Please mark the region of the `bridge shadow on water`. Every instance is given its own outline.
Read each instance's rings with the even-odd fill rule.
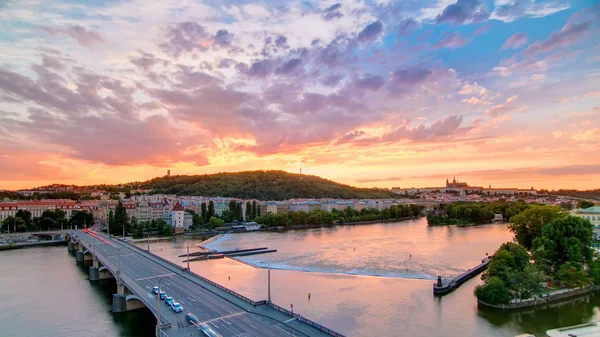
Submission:
[[[482,317],[495,326],[502,327],[506,326],[516,330],[534,334],[537,336],[545,336],[545,331],[555,328],[580,324],[590,322],[598,315],[600,304],[600,294],[596,293],[587,296],[547,306],[540,306],[533,308],[525,308],[513,311],[505,311],[498,309],[481,306],[478,307],[478,316]]]
[[[116,313],[112,314],[112,318],[115,324],[119,329],[118,337],[146,337],[155,335],[156,320],[153,314],[147,307],[124,313]],[[87,280],[89,276],[89,268],[92,264],[90,260],[84,263],[77,263],[77,268],[85,278],[85,280],[94,291],[103,302],[107,311],[111,312],[112,304],[112,295],[117,292],[116,280],[112,279],[93,281]]]

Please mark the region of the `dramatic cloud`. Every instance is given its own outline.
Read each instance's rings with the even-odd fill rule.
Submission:
[[[516,49],[521,47],[526,44],[528,40],[526,34],[524,33],[517,33],[508,38],[502,47],[502,50],[511,49]]]
[[[208,49],[209,45],[209,36],[205,30],[204,27],[194,22],[184,22],[182,23],[174,24],[167,29],[165,36],[167,40],[166,42],[160,45],[161,49],[165,52],[173,56],[178,57],[184,52],[191,52],[195,50],[204,51]]]
[[[367,89],[372,91],[376,91],[380,89],[384,84],[384,79],[380,76],[376,75],[374,76],[368,76],[357,80],[354,84],[357,87],[363,89]]]
[[[436,49],[446,48],[455,49],[462,47],[467,44],[467,40],[462,37],[457,33],[452,33],[434,45],[433,48]]]
[[[94,31],[85,28],[79,25],[72,25],[62,28],[56,28],[45,26],[40,26],[43,30],[54,36],[60,35],[61,34],[66,35],[74,39],[84,46],[88,47],[103,43],[105,42],[104,38],[98,33]]]
[[[323,12],[323,18],[326,20],[331,20],[341,18],[343,15],[340,10],[342,5],[340,4],[342,3],[338,3],[331,6],[325,10]]]
[[[437,23],[450,22],[461,24],[468,20],[474,22],[480,22],[486,20],[489,16],[489,12],[485,5],[476,0],[459,0],[454,4],[452,4],[445,8],[443,12],[437,16],[436,21]]]
[[[394,93],[399,93],[406,92],[410,90],[417,85],[422,82],[429,77],[432,73],[431,69],[426,69],[419,67],[412,67],[410,68],[398,68],[394,70],[391,74],[390,85],[390,90]]]
[[[380,21],[376,21],[366,26],[358,35],[358,41],[361,42],[371,42],[379,37],[383,31],[383,25]]]
[[[531,44],[523,53],[527,55],[533,55],[541,53],[546,53],[555,49],[565,47],[576,42],[583,37],[590,27],[592,23],[590,22],[584,22],[580,23],[567,23],[560,31],[552,33],[549,39],[544,41],[537,41]]]
[[[354,1],[321,3],[300,1],[282,1],[230,3],[203,2],[136,4],[127,0],[102,3],[40,0],[36,6],[18,6],[18,2],[8,2],[4,7],[6,26],[0,37],[2,60],[0,75],[0,166],[16,171],[0,180],[3,188],[30,187],[38,180],[93,183],[143,180],[164,173],[165,165],[182,174],[206,173],[244,169],[272,168],[297,171],[298,165],[315,174],[350,183],[369,175],[388,176],[400,166],[407,177],[416,177],[425,170],[438,174],[465,171],[474,166],[483,171],[501,166],[552,168],[567,160],[572,165],[600,165],[600,161],[589,156],[589,149],[599,146],[596,93],[598,73],[594,59],[600,50],[593,38],[598,29],[599,7],[563,1],[503,1],[459,0],[424,2]],[[522,180],[507,174],[516,185],[531,184],[541,172],[526,171]],[[583,186],[584,182],[567,174],[554,188]],[[564,27],[556,32],[538,30],[541,21],[548,27]],[[422,186],[431,182],[414,179],[409,185]],[[592,172],[586,182],[600,180],[600,175]],[[537,126],[524,131],[524,124]]]
[[[463,120],[462,116],[453,115],[437,121],[428,126],[420,123],[417,127],[411,128],[407,126],[402,126],[383,136],[381,140],[388,141],[396,141],[406,139],[416,141],[423,141],[451,136],[457,132]]]

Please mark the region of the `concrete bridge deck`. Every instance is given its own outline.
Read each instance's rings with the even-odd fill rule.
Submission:
[[[122,293],[113,295],[113,308],[119,297],[127,309],[131,303],[131,308],[139,307],[142,303],[157,316],[157,300],[151,289],[161,280],[160,285],[162,290],[184,306],[184,313],[174,313],[163,301],[159,302],[163,336],[175,337],[180,336],[201,336],[201,333],[185,320],[185,313],[190,312],[207,324],[215,331],[224,337],[231,336],[331,336],[343,337],[343,335],[327,329],[296,314],[291,313],[267,301],[254,302],[188,272],[173,264],[130,244],[109,237],[103,234],[96,233],[70,232],[70,238],[80,244],[80,256],[88,254],[95,256],[100,270],[108,271],[115,276],[119,269],[123,287]]]

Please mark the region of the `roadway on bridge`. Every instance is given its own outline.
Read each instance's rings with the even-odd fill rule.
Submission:
[[[162,279],[160,283],[161,289],[184,307],[184,311],[180,313],[175,313],[161,300],[161,312],[173,325],[169,328],[163,328],[164,332],[170,336],[188,336],[190,331],[190,325],[185,319],[185,313],[190,312],[207,324],[215,331],[225,337],[230,336],[307,336],[272,318],[249,312],[225,297],[214,293],[189,280],[182,272],[166,266],[155,258],[126,243],[112,239],[105,235],[100,236],[105,240],[99,240],[86,233],[77,232],[77,235],[92,252],[95,240],[95,250],[101,263],[107,260],[113,266],[117,266],[117,255],[119,255],[121,276],[128,284],[133,280],[138,286],[133,291],[138,292],[137,296],[145,296],[148,301],[156,306],[156,298],[151,289]],[[139,293],[140,289],[144,289],[146,293]]]

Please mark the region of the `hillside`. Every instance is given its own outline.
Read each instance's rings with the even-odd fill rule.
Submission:
[[[137,188],[150,189],[155,193],[159,193],[183,195],[192,195],[234,197],[247,199],[270,200],[282,200],[294,198],[340,198],[347,199],[362,198],[367,199],[398,197],[390,192],[377,190],[353,187],[341,184],[315,176],[307,175],[293,174],[282,171],[247,171],[234,173],[222,173],[207,175],[185,175],[157,178],[144,182],[131,184]]]

